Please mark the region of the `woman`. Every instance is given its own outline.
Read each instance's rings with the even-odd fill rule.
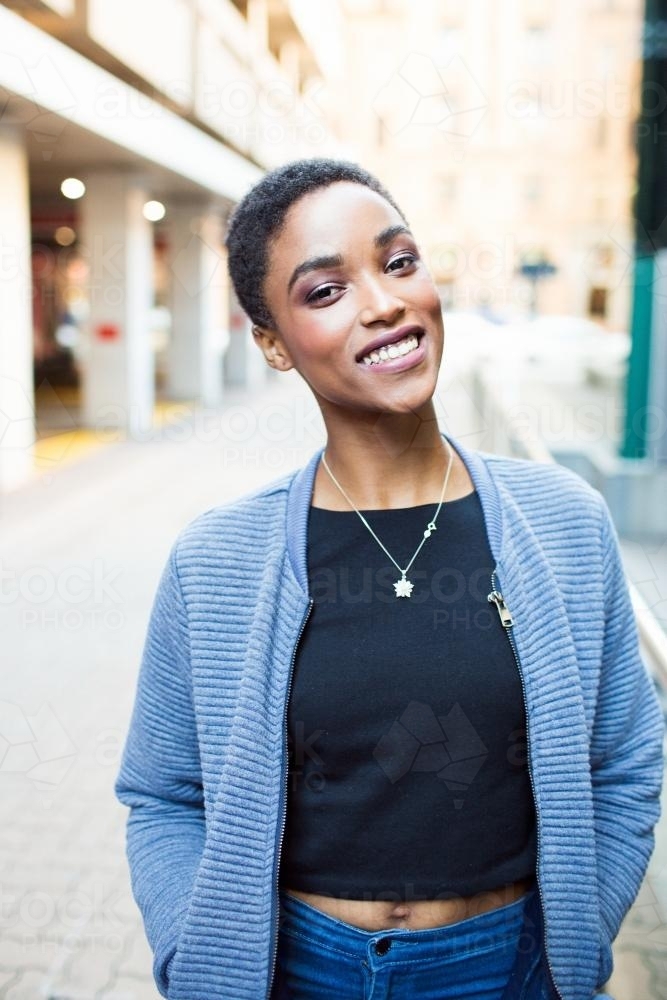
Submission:
[[[613,970],[611,944],[645,874],[660,808],[663,721],[655,688],[638,654],[636,631],[613,527],[602,496],[566,469],[472,452],[440,431],[432,405],[445,337],[438,295],[403,212],[375,178],[353,163],[317,159],[293,162],[265,176],[236,208],[227,238],[231,279],[267,363],[280,372],[295,368],[311,388],[323,415],[327,440],[303,468],[196,518],[177,537],[160,582],[152,611],[116,794],[130,808],[127,848],[134,892],[154,954],[154,977],[161,994],[178,1000],[444,998],[590,1000]]]

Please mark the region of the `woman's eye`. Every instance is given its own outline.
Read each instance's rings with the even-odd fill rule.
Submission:
[[[413,253],[404,253],[389,262],[388,267],[392,270],[404,270],[412,264],[416,262],[417,258]],[[392,265],[397,265],[404,264],[404,267],[395,267]]]
[[[306,299],[306,302],[322,302],[332,297],[332,296],[337,290],[337,286],[331,285],[324,285],[319,287],[309,294]]]
[[[339,291],[343,290],[340,286],[333,284],[326,284],[320,286],[307,295],[305,300],[307,304],[325,304],[336,296]],[[416,254],[409,252],[405,252],[389,261],[387,268],[391,271],[401,271],[408,270],[411,266],[417,262],[418,258]]]

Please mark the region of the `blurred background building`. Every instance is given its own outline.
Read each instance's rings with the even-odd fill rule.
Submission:
[[[391,189],[409,205],[415,228],[422,234],[446,307],[471,308],[483,306],[508,316],[522,313],[532,304],[532,282],[520,273],[521,264],[544,260],[556,270],[538,291],[541,312],[593,316],[612,328],[625,328],[629,306],[629,286],[622,281],[632,249],[632,192],[637,168],[633,124],[637,116],[641,75],[640,40],[643,15],[642,0],[553,4],[543,0],[471,0],[420,0],[416,7],[399,1],[347,0],[348,131],[364,160],[386,177]]]
[[[551,5],[544,0],[418,0],[246,0],[6,0],[0,3],[0,227],[4,260],[0,285],[0,346],[4,431],[0,439],[0,491],[14,488],[30,478],[40,454],[52,458],[54,434],[87,427],[92,438],[117,432],[137,438],[176,401],[219,404],[226,384],[252,386],[270,378],[227,283],[223,244],[225,219],[245,190],[264,170],[298,156],[341,156],[361,161],[383,179],[405,207],[429,260],[446,311],[474,311],[499,324],[548,314],[579,319],[572,330],[608,330],[626,338],[632,306],[638,125],[654,130],[665,98],[657,89],[642,89],[643,0],[592,0]],[[634,409],[648,405],[648,350],[644,351],[632,384]],[[667,359],[653,353],[661,373],[652,390],[661,406],[667,393]],[[627,441],[626,455],[645,456],[645,441]]]
[[[0,769],[10,822],[2,828],[3,932],[0,942],[0,998],[92,996],[99,1000],[155,1000],[150,955],[128,885],[122,846],[125,816],[111,810],[111,792],[149,609],[166,549],[188,518],[306,460],[318,430],[306,386],[267,367],[228,283],[223,235],[232,208],[264,171],[296,157],[332,156],[358,160],[387,184],[408,217],[440,291],[447,341],[436,402],[441,423],[471,447],[570,465],[605,494],[619,532],[646,661],[667,706],[667,42],[667,0],[292,0],[0,0],[0,521],[5,530],[0,567],[3,655],[12,665],[0,705]],[[661,822],[648,876],[616,942],[611,992],[619,1000],[664,1000],[667,956],[667,823]],[[71,593],[67,581],[91,578],[91,566],[114,584]],[[124,899],[122,918],[96,921],[116,892]],[[73,928],[62,917],[82,899],[90,906]],[[31,917],[34,900],[51,907],[54,918]],[[200,431],[200,415],[216,417],[212,435]],[[234,414],[247,422],[243,434],[232,434]],[[257,419],[277,416],[275,436]]]
[[[331,154],[337,150],[334,116],[319,101],[322,82],[341,73],[342,50],[336,27],[337,3],[271,0],[83,0],[0,3],[0,237],[4,254],[0,283],[0,397],[5,424],[0,441],[0,489],[10,489],[30,477],[34,457],[33,438],[79,426],[139,434],[153,423],[155,400],[188,400],[215,406],[225,384],[251,383],[260,366],[259,351],[250,352],[245,320],[229,294],[222,243],[226,216],[245,190],[266,169],[292,157]],[[326,45],[317,19],[327,15]]]

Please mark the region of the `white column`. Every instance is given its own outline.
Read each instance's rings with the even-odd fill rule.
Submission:
[[[99,173],[85,176],[86,192],[82,200],[82,244],[90,267],[89,282],[90,311],[83,354],[82,393],[82,418],[86,426],[124,429],[130,437],[140,437],[152,427],[154,399],[154,354],[151,340],[150,312],[153,302],[153,226],[143,217],[142,208],[149,195],[139,178],[119,172]]]
[[[265,53],[269,47],[269,12],[267,0],[248,0],[247,7],[247,22],[249,26],[258,51]]]
[[[215,407],[222,401],[223,373],[222,355],[227,344],[228,333],[225,319],[227,274],[222,244],[221,218],[215,211],[190,204],[173,204],[167,214],[170,250],[172,324],[167,359],[167,394],[171,399],[196,400],[206,406]]]
[[[23,133],[19,128],[0,124],[0,273],[0,491],[9,491],[31,478],[33,467],[33,448],[35,436],[33,373],[33,344],[30,249],[31,244],[28,165]]]
[[[229,302],[229,343],[224,360],[225,381],[230,385],[241,386],[248,388],[256,388],[265,384],[273,371],[267,363],[262,352],[252,336],[250,319],[242,309],[232,288],[230,289]]]

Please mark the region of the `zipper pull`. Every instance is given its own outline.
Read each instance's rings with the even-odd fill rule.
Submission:
[[[502,594],[498,591],[494,590],[487,597],[488,602],[495,604],[497,608],[501,622],[504,628],[508,628],[513,626],[513,619],[510,611],[506,604]]]

